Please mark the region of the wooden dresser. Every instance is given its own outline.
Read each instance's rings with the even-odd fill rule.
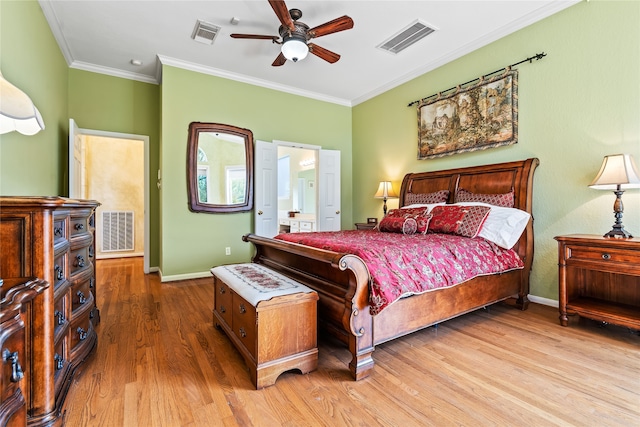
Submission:
[[[0,197],[0,239],[3,243],[0,258],[0,277],[7,283],[19,278],[36,277],[50,284],[32,304],[33,314],[26,320],[25,333],[28,359],[24,370],[28,387],[25,393],[27,413],[27,425],[32,426],[57,426],[62,424],[61,410],[75,369],[89,354],[96,345],[97,341],[94,325],[100,321],[95,297],[96,283],[94,264],[95,244],[94,215],[98,202],[57,197]]]

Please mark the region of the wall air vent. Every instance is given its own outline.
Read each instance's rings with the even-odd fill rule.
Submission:
[[[418,20],[417,20],[393,36],[376,47],[389,52],[396,54],[407,48],[435,31],[435,27],[428,25]]]
[[[191,37],[196,41],[201,43],[208,44],[213,44],[215,38],[221,29],[221,27],[215,25],[204,21],[198,20],[196,23],[194,30]]]
[[[104,211],[102,214],[102,252],[129,251],[134,251],[134,211]]]

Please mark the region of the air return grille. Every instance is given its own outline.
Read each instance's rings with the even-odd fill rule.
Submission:
[[[206,44],[213,44],[214,40],[221,28],[213,24],[204,21],[198,20],[192,34],[192,37],[195,41]]]
[[[102,213],[102,228],[103,232],[102,241],[102,252],[130,251],[134,250],[134,211],[106,211]]]
[[[396,54],[407,48],[436,30],[435,28],[424,23],[418,20],[416,21],[378,46],[381,49]]]

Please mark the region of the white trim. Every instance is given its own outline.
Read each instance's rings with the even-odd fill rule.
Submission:
[[[134,253],[123,253],[107,254],[103,254],[98,257],[95,258],[98,260],[106,259],[121,258],[142,257],[143,257],[145,253],[138,252]]]
[[[554,300],[546,298],[530,295],[529,294],[528,299],[532,302],[544,305],[558,308],[560,303],[556,300]]]
[[[150,262],[149,258],[150,248],[150,226],[149,177],[149,136],[143,135],[115,132],[78,128],[78,133],[85,135],[97,136],[109,138],[139,140],[143,141],[144,151],[144,236],[143,272],[147,275],[150,271]]]
[[[272,140],[272,143],[279,146],[285,146],[289,147],[306,149],[311,150],[321,150],[322,148],[321,146],[315,145],[305,144],[294,142],[278,140]]]
[[[104,66],[100,66],[80,61],[74,61],[69,64],[69,68],[82,70],[121,78],[153,84],[159,84],[156,78],[143,74],[131,72]]]
[[[174,275],[164,276],[160,270],[160,282],[166,282],[177,281],[195,279],[208,277],[212,277],[211,271],[207,270],[209,271],[182,274]]]

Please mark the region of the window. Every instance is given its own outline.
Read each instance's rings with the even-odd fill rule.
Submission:
[[[226,170],[226,204],[236,204],[241,203],[245,200],[246,184],[246,168],[243,166],[229,166],[225,168]]]

